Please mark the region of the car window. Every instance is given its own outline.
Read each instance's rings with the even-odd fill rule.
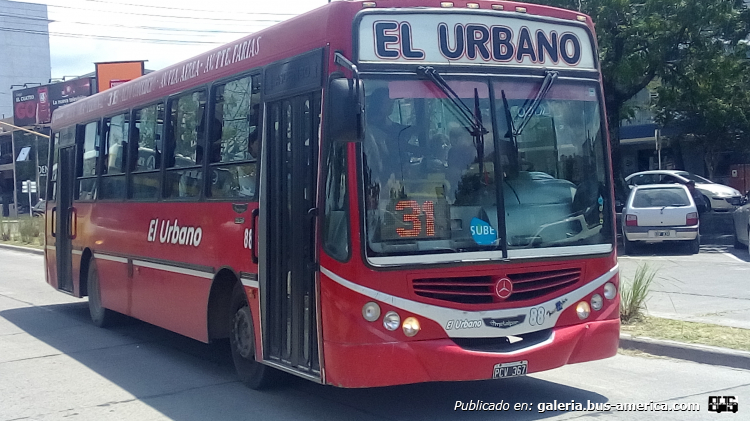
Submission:
[[[711,184],[715,184],[713,182],[709,180],[691,173],[680,173],[682,176],[697,183]]]
[[[664,175],[661,180],[660,183],[669,184],[682,184],[682,180],[678,178],[671,175]]]
[[[632,207],[637,208],[662,207],[679,207],[690,206],[690,200],[685,190],[681,188],[659,188],[655,189],[641,189],[636,191],[632,203]]]

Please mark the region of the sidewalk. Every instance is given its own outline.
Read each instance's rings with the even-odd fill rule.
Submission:
[[[636,350],[655,355],[692,361],[707,364],[724,366],[750,370],[750,352],[735,350],[704,345],[691,344],[673,341],[631,336],[623,333],[620,337],[620,349]],[[634,268],[632,264],[623,262],[629,258],[634,261],[647,260],[655,258],[669,261],[671,256],[624,256],[620,258],[621,274],[627,276]],[[688,313],[664,313],[649,311],[650,315],[688,321],[698,321]],[[0,241],[0,248],[40,255],[44,254],[44,250],[5,244]],[[657,290],[648,304],[653,307],[659,307],[656,303],[663,301],[665,296],[671,301],[667,292]],[[739,324],[741,328],[750,329],[750,317],[746,326],[743,320],[724,319],[724,323],[720,323],[708,321],[708,323],[730,325]],[[701,253],[708,251],[709,260],[716,258],[710,251],[726,249],[726,246],[703,245]],[[744,280],[750,280],[750,274],[746,274]],[[746,309],[750,315],[750,304]],[[746,263],[747,267],[750,272],[750,263]],[[747,298],[750,302],[750,292]],[[746,259],[750,262],[750,256]],[[739,263],[743,261],[738,258]]]

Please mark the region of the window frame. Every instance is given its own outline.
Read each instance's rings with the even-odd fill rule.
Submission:
[[[127,109],[111,115],[106,116],[100,119],[100,141],[98,177],[97,196],[94,200],[108,202],[121,202],[128,199],[129,191],[128,193],[129,181],[128,172],[131,153],[130,139],[133,125],[132,120],[132,109]],[[106,168],[108,171],[108,162],[104,159],[109,157],[109,138],[111,130],[109,124],[113,118],[124,115],[128,119],[127,128],[127,139],[123,139],[122,143],[126,143],[123,152],[122,165],[125,171],[115,174],[104,173]],[[102,188],[105,179],[113,179],[120,176],[124,181],[124,191],[117,197],[102,197]]]
[[[162,143],[162,152],[160,174],[160,197],[162,201],[179,202],[194,202],[203,201],[206,197],[205,191],[207,182],[206,171],[206,145],[208,133],[208,125],[204,123],[209,119],[208,115],[212,105],[210,101],[211,84],[204,84],[194,88],[169,95],[164,102],[165,106],[165,127],[163,131],[164,139]],[[173,157],[176,149],[176,141],[174,145],[168,145],[174,133],[176,127],[172,123],[172,104],[184,97],[190,96],[199,92],[204,92],[205,96],[205,107],[203,111],[203,117],[204,121],[202,133],[196,129],[196,133],[202,136],[196,147],[202,146],[204,151],[202,161],[199,165],[179,167],[174,166],[166,167],[168,156]],[[168,172],[185,171],[191,170],[197,170],[201,171],[201,183],[197,196],[188,196],[184,197],[167,195],[168,178]]]
[[[130,156],[135,157],[137,163],[138,149],[140,142],[140,138],[134,139],[135,134],[136,122],[135,113],[150,107],[162,105],[164,114],[162,126],[161,130],[155,131],[155,135],[161,135],[162,149],[160,152],[160,156],[156,162],[159,167],[152,170],[147,170],[135,171],[130,163],[127,167],[127,201],[152,203],[160,201],[164,199],[164,164],[165,160],[164,145],[167,130],[168,122],[167,104],[168,98],[159,98],[159,99],[137,107],[133,107],[129,109],[131,118],[129,136],[130,140],[129,151]],[[144,174],[155,174],[158,182],[156,197],[150,198],[137,198],[133,197],[135,189],[133,183],[133,177]]]
[[[208,116],[209,126],[214,124],[216,117],[216,92],[219,87],[247,77],[251,77],[251,99],[253,94],[252,86],[258,79],[258,102],[259,106],[256,130],[258,134],[259,150],[259,156],[252,160],[240,160],[228,162],[211,163],[209,149],[204,163],[205,183],[204,196],[207,201],[216,202],[258,202],[260,186],[261,157],[263,153],[263,143],[265,123],[265,106],[263,88],[263,74],[262,69],[253,69],[253,70],[232,75],[212,82],[209,87],[208,108]],[[211,180],[209,176],[211,169],[246,165],[255,163],[255,191],[253,197],[213,197],[211,189]],[[205,138],[207,148],[211,146],[208,138],[212,128],[207,126],[207,132]]]
[[[101,162],[102,158],[101,149],[101,131],[102,119],[98,118],[84,123],[77,123],[75,126],[76,133],[75,134],[76,154],[75,165],[75,185],[73,201],[78,202],[93,202],[98,200],[99,180],[101,173]],[[94,176],[83,176],[83,172],[84,156],[86,152],[85,147],[86,137],[86,127],[92,124],[96,124],[97,130],[96,136],[94,142],[94,150],[96,154],[95,161]],[[93,194],[93,198],[80,199],[81,189],[81,180],[89,180],[94,179]]]

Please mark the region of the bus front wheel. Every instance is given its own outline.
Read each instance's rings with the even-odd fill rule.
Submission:
[[[88,306],[92,322],[98,327],[106,327],[112,324],[114,316],[114,312],[103,307],[101,299],[101,291],[96,263],[94,259],[92,258],[89,263],[87,278]]]
[[[240,380],[247,386],[253,389],[260,389],[270,386],[274,381],[277,374],[275,370],[255,360],[255,336],[253,319],[242,284],[238,283],[234,288],[231,301],[231,321],[230,344],[233,361]]]

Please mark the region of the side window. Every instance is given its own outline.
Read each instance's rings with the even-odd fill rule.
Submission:
[[[325,209],[324,232],[324,250],[332,257],[341,261],[349,259],[349,229],[348,210],[346,145],[342,144],[331,145],[331,147],[327,161]]]
[[[133,116],[134,120],[133,131],[131,135],[131,155],[133,159],[128,160],[131,172],[131,198],[139,200],[156,200],[159,196],[159,187],[162,152],[162,135],[164,123],[164,104],[160,103],[141,109],[135,110]]]
[[[126,182],[125,178],[128,147],[129,119],[128,114],[121,114],[104,120],[105,140],[103,150],[104,157],[102,169],[102,173],[100,199],[124,199],[126,190]]]
[[[214,198],[255,198],[258,168],[257,163],[260,151],[259,111],[260,107],[260,87],[257,77],[249,76],[216,87],[213,91],[214,109],[209,135],[210,167],[209,173],[210,195]]]
[[[78,133],[79,139],[77,152],[78,170],[77,178],[78,190],[77,200],[92,200],[96,199],[97,162],[98,160],[100,140],[99,129],[99,121],[89,123],[84,126],[79,126]]]
[[[170,126],[165,149],[166,159],[165,198],[196,198],[200,196],[202,185],[202,166],[204,154],[204,143],[206,104],[206,91],[198,91],[173,99],[170,103]]]
[[[70,145],[75,143],[76,130],[76,126],[71,126],[61,130],[60,132],[55,134],[51,145],[52,159],[50,170],[51,171],[50,178],[50,187],[51,191],[47,192],[52,201],[57,201],[57,189],[59,154],[59,145]],[[80,163],[77,167],[80,168]]]
[[[53,134],[50,144],[50,151],[49,174],[47,192],[48,200],[53,202],[57,199],[56,195],[57,187],[57,177],[59,157],[60,132],[58,132]]]

